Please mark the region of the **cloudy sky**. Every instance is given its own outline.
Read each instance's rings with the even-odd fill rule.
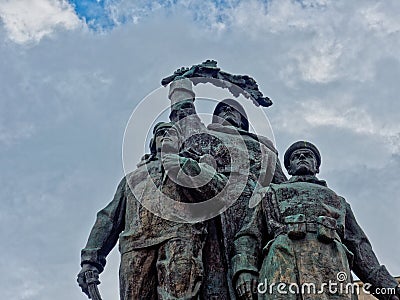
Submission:
[[[86,299],[74,281],[79,270],[80,249],[84,246],[97,211],[109,202],[123,173],[121,154],[124,131],[132,111],[144,97],[160,86],[160,80],[182,66],[190,66],[208,59],[216,59],[223,70],[237,74],[249,74],[256,79],[261,90],[274,101],[274,105],[266,110],[274,132],[277,147],[281,154],[293,142],[300,139],[310,140],[320,148],[323,158],[320,176],[336,191],[350,202],[359,222],[369,237],[380,260],[395,275],[400,275],[400,225],[398,219],[400,212],[400,121],[399,80],[400,76],[400,2],[396,0],[258,0],[181,0],[136,1],[122,0],[0,0],[0,174],[1,186],[0,235],[1,239],[0,288],[3,299]],[[119,253],[114,249],[102,278],[101,291],[105,299],[118,299],[118,274]],[[132,154],[138,161],[143,152]],[[138,133],[148,128],[137,128]],[[143,139],[136,142],[143,146]]]

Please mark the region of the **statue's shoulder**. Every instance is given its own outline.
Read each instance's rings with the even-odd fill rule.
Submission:
[[[125,178],[127,183],[131,186],[133,186],[144,180],[149,176],[152,167],[158,167],[158,163],[154,161],[150,161],[146,163],[138,166],[135,170],[127,174],[126,174]]]
[[[250,133],[250,134],[255,136],[255,140],[256,138],[259,142],[265,146],[270,150],[276,154],[278,154],[277,148],[276,150],[274,143],[268,138],[268,137],[260,135],[255,135],[257,134]]]

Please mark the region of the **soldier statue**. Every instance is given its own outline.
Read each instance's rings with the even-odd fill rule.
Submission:
[[[257,299],[257,291],[259,299],[287,299],[291,300],[310,299],[357,299],[354,290],[346,288],[352,284],[351,269],[365,283],[369,283],[371,292],[386,289],[396,290],[396,294],[374,294],[380,299],[398,300],[400,295],[396,280],[390,275],[385,267],[379,264],[368,239],[356,220],[349,204],[328,187],[325,181],[318,179],[315,175],[319,172],[321,157],[317,147],[309,142],[299,141],[290,146],[284,156],[284,165],[292,177],[286,182],[279,184],[272,184],[267,188],[259,190],[256,196],[262,199],[252,214],[247,218],[244,226],[235,237],[235,255],[232,260],[235,288],[240,299]],[[333,282],[337,283],[329,288],[328,284]],[[315,289],[303,288],[312,285]]]
[[[151,154],[145,156],[139,164],[137,169],[123,178],[118,187],[113,200],[97,214],[97,219],[92,229],[87,243],[81,254],[81,263],[82,269],[78,275],[78,282],[83,291],[91,298],[101,299],[96,286],[100,283],[98,279],[99,275],[104,269],[106,262],[106,257],[116,244],[119,238],[119,249],[121,253],[120,274],[120,300],[154,299],[197,299],[202,281],[203,271],[202,254],[206,230],[205,225],[200,223],[177,222],[163,219],[153,206],[163,202],[167,196],[180,203],[191,201],[183,189],[166,177],[165,171],[161,163],[161,149],[163,143],[174,143],[170,139],[164,140],[164,136],[172,127],[172,123],[159,123],[153,128],[154,136],[150,142]],[[189,161],[185,166],[184,170],[189,174],[193,168],[200,167],[214,173],[210,166],[205,166],[194,161]],[[212,186],[207,188],[207,193],[214,193],[210,190]],[[219,177],[218,182],[224,182],[224,178]],[[92,274],[92,278],[88,279],[88,274]]]
[[[198,116],[194,105],[195,97],[190,80],[186,78],[171,82],[170,89],[171,110],[170,119],[178,131],[183,147],[178,154],[169,154],[163,157],[172,160],[173,155],[182,160],[180,165],[184,165],[190,156],[194,159],[199,156],[211,156],[215,162],[215,168],[220,177],[228,179],[226,192],[222,197],[221,201],[216,202],[216,206],[220,205],[221,213],[208,220],[208,233],[203,253],[204,267],[204,278],[201,293],[202,299],[235,299],[235,293],[231,284],[232,280],[230,261],[234,236],[239,231],[246,215],[250,212],[249,201],[254,191],[261,186],[267,186],[271,181],[278,183],[286,180],[277,157],[277,152],[272,143],[269,139],[249,132],[249,123],[245,110],[235,99],[226,99],[218,103],[214,111],[212,122],[207,127],[203,124]],[[206,201],[211,198],[211,194],[197,191],[196,198]],[[217,181],[211,181],[206,185],[214,185]],[[192,189],[192,193],[198,189]]]

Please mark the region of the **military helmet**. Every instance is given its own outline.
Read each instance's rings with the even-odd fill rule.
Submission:
[[[218,103],[214,110],[213,114],[212,123],[218,123],[218,117],[217,117],[220,112],[221,108],[226,105],[231,107],[238,111],[241,115],[241,124],[240,128],[246,131],[249,131],[249,127],[248,118],[246,113],[242,105],[237,101],[233,99],[227,98],[229,99],[225,99]]]
[[[286,169],[288,169],[290,165],[290,160],[291,154],[295,151],[299,149],[307,149],[311,150],[314,154],[316,158],[317,162],[317,168],[319,168],[321,163],[321,156],[319,151],[315,145],[309,142],[305,141],[298,141],[294,143],[293,143],[286,151],[284,155],[284,164]]]

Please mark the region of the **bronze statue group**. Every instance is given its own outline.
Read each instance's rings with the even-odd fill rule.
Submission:
[[[191,83],[186,80],[174,80],[170,85],[171,114],[170,121],[156,124],[150,144],[150,154],[144,156],[135,170],[122,179],[112,201],[98,213],[87,243],[81,254],[81,270],[78,276],[79,287],[92,299],[101,299],[97,289],[98,279],[106,264],[106,257],[118,242],[121,255],[120,272],[120,300],[153,299],[332,299],[357,299],[356,292],[338,288],[352,285],[351,270],[365,283],[378,299],[399,300],[400,292],[396,281],[378,261],[367,237],[357,222],[348,202],[328,187],[326,182],[317,178],[322,157],[316,146],[306,141],[295,142],[284,153],[284,165],[291,178],[285,177],[274,146],[268,138],[249,132],[249,121],[244,108],[234,99],[224,99],[215,108],[211,125],[205,126],[197,115]],[[191,208],[214,198],[213,207],[218,213],[207,215],[207,210]],[[165,207],[166,199],[173,199],[173,207]],[[393,290],[391,294],[377,293],[383,289]],[[206,183],[199,185],[194,183],[206,177]],[[302,287],[311,285],[316,288],[305,291]]]

